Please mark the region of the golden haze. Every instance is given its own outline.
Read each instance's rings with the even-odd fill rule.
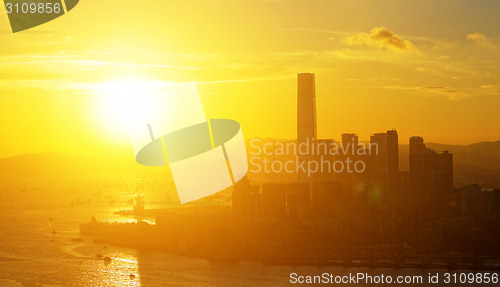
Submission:
[[[241,122],[246,137],[296,138],[296,73],[313,71],[317,76],[318,137],[338,139],[342,132],[357,132],[363,140],[374,132],[395,128],[400,132],[401,143],[406,143],[409,136],[422,135],[430,142],[465,144],[500,139],[498,128],[500,121],[495,108],[500,105],[498,76],[500,48],[497,16],[498,4],[489,1],[489,7],[465,3],[413,3],[383,0],[378,4],[366,1],[339,2],[333,1],[225,1],[186,3],[182,1],[158,1],[147,4],[113,0],[81,3],[78,8],[65,16],[27,32],[12,34],[4,11],[0,21],[0,96],[1,157],[30,152],[56,151],[78,154],[106,154],[119,147],[129,148],[128,132],[117,119],[104,116],[114,100],[118,106],[120,101],[115,91],[103,95],[113,84],[132,80],[140,86],[168,82],[197,82],[208,118],[230,118]]]

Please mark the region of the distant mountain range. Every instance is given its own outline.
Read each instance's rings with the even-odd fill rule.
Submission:
[[[500,168],[500,140],[495,142],[482,142],[469,145],[451,145],[436,143],[426,143],[426,146],[438,152],[448,151],[454,155],[454,160],[456,163],[470,165],[478,165],[484,168]],[[409,145],[405,145],[399,144],[400,152],[400,157],[406,157],[409,152]],[[407,170],[407,162],[402,162],[402,164]]]
[[[115,155],[107,157],[90,157],[53,152],[24,154],[6,158],[0,159],[0,177],[12,175],[55,177],[61,176],[68,177],[87,177],[113,175],[123,173],[134,173],[147,172],[151,171],[140,165],[135,162],[133,156],[117,156]]]
[[[450,145],[435,143],[428,143],[427,146],[432,149],[441,152],[446,150],[454,154],[454,159],[462,164],[475,164],[490,168],[500,168],[500,140],[495,142],[482,142],[469,145]]]
[[[21,175],[33,175],[56,176],[60,174],[76,176],[94,175],[98,176],[128,173],[145,173],[152,174],[164,172],[159,169],[141,166],[135,162],[131,153],[126,155],[114,155],[107,157],[89,157],[52,152],[45,153],[26,154],[0,159],[0,176],[16,174]],[[474,183],[478,183],[485,187],[500,188],[500,141],[495,142],[482,142],[469,145],[451,145],[436,143],[425,143],[428,147],[438,152],[447,151],[453,154],[454,166],[454,175],[455,187]],[[409,154],[409,145],[400,144],[399,148],[400,166],[401,171],[408,170]]]

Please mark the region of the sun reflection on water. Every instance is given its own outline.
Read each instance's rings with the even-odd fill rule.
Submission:
[[[138,273],[138,264],[136,255],[116,252],[116,253],[107,254],[106,256],[112,259],[109,261],[100,259],[88,260],[82,267],[82,275],[86,281],[86,286],[141,286],[140,277]]]

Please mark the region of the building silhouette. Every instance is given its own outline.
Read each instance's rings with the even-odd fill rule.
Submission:
[[[409,167],[410,187],[408,201],[409,199],[409,237],[415,245],[421,244],[425,236],[419,233],[423,228],[437,218],[442,217],[443,205],[443,200],[453,195],[453,155],[445,151],[440,154],[426,146],[422,137],[410,137]]]
[[[377,151],[371,151],[374,157],[373,168],[374,168],[375,178],[381,185],[383,192],[383,200],[394,203],[403,199],[401,193],[401,187],[399,181],[400,176],[399,163],[398,132],[394,130],[389,130],[385,133],[375,133],[370,138],[370,143],[373,148],[375,143]]]
[[[413,189],[412,193],[419,194],[442,194],[451,193],[453,190],[453,156],[446,151],[439,153],[425,146],[424,142],[422,137],[410,137],[410,177],[411,185]]]
[[[351,156],[355,155],[358,148],[359,142],[358,137],[356,134],[352,133],[343,133],[341,137],[342,139],[342,145],[347,152],[347,155]]]
[[[308,139],[311,140],[317,138],[316,109],[315,80],[315,74],[311,73],[300,73],[297,77],[297,138],[298,142],[303,142]]]
[[[315,154],[299,155],[301,160],[320,161],[319,156],[330,161],[363,160],[367,165],[364,173],[332,172],[325,173],[315,172],[312,178],[297,178],[297,172],[290,177],[275,173],[244,178],[233,187],[232,205],[236,231],[243,245],[254,256],[259,256],[263,250],[267,253],[281,250],[287,259],[291,250],[298,251],[294,258],[307,257],[312,247],[336,252],[349,245],[356,251],[376,252],[373,247],[391,246],[378,256],[386,257],[385,251],[394,251],[397,256],[405,256],[406,246],[413,251],[406,256],[425,250],[420,260],[425,263],[427,254],[438,255],[462,252],[468,256],[485,254],[490,251],[500,255],[500,247],[496,244],[500,235],[500,190],[485,190],[478,185],[453,189],[453,155],[447,152],[439,153],[427,147],[422,137],[410,137],[409,154],[409,171],[400,171],[399,160],[398,134],[396,130],[389,130],[384,133],[375,133],[370,138],[370,144],[360,143],[357,135],[353,133],[342,133],[342,152],[333,154]],[[332,145],[339,145],[332,139],[316,139],[316,128],[314,74],[298,74],[297,143]],[[275,150],[279,143],[294,143],[290,141],[267,139],[261,143]],[[283,162],[294,160],[295,156],[288,155],[272,155],[271,160]]]
[[[399,201],[402,199],[401,196],[400,177],[399,164],[399,151],[398,134],[396,130],[392,129],[387,131],[387,159],[386,157],[387,165],[387,187],[388,199],[391,201]]]
[[[297,145],[305,144],[310,145],[317,137],[316,110],[315,79],[315,74],[311,73],[301,73],[297,75]],[[299,182],[306,182],[311,183],[315,181],[313,177],[303,172],[298,172],[298,178]],[[298,158],[299,162],[313,160],[313,157],[309,155],[300,155],[299,153]]]

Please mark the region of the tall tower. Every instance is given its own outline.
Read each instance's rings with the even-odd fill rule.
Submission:
[[[297,145],[307,145],[308,154],[298,154],[298,162],[309,161],[314,160],[314,157],[310,154],[310,150],[312,147],[312,142],[317,139],[316,112],[315,81],[315,75],[312,73],[300,73],[297,77]],[[308,174],[301,170],[299,170],[298,177],[298,182],[313,183],[317,176],[315,176]]]
[[[424,225],[438,218],[442,218],[446,217],[446,209],[441,208],[438,203],[444,196],[448,196],[453,193],[453,155],[445,151],[440,154],[426,146],[422,137],[410,137],[409,169],[410,185],[409,202],[408,206],[410,222],[410,239],[416,241],[412,244],[418,243],[417,239],[419,232]]]
[[[402,199],[401,194],[399,183],[399,160],[398,135],[397,130],[393,129],[387,131],[387,153],[386,157],[387,185],[388,199],[398,201]]]
[[[370,139],[371,144],[377,144],[377,151],[375,155],[375,168],[377,180],[383,184],[383,199],[387,200],[396,201],[402,199],[400,196],[399,177],[399,160],[398,137],[397,131],[393,129],[394,130],[389,130],[385,133],[377,133],[372,135]]]
[[[317,139],[316,110],[315,80],[315,73],[299,73],[297,79],[297,95],[298,99],[297,114],[297,143],[305,142],[309,137],[309,143],[313,139]]]

